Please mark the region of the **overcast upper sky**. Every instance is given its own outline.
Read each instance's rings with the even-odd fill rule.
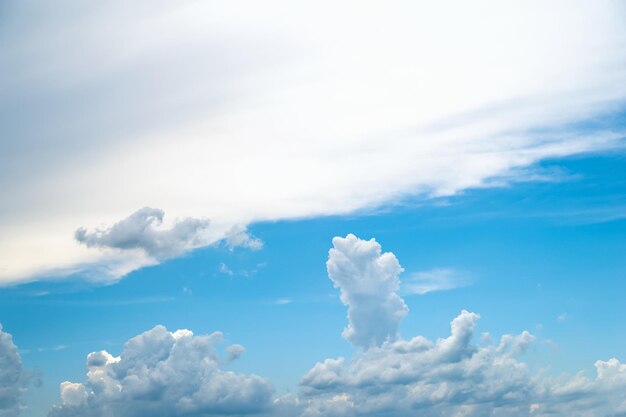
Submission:
[[[622,281],[626,265],[622,260],[625,196],[626,5],[620,1],[262,2],[164,1],[50,2],[30,0],[0,3],[0,298],[11,300],[0,312],[0,416],[193,416],[258,414],[272,416],[391,415],[509,416],[538,415],[613,417],[626,414],[625,339],[610,344],[602,326],[579,324],[609,353],[583,349],[585,355],[546,371],[551,354],[543,352],[528,363],[518,357],[536,346],[557,346],[556,335],[536,335],[550,321],[565,327],[587,295],[595,294],[593,266],[602,265],[605,282]],[[299,343],[313,311],[346,322],[317,348],[294,358],[292,372],[265,365],[294,347],[277,339],[273,359],[264,337],[250,334],[206,305],[208,295],[241,306],[228,316],[258,318],[267,335],[274,332],[268,310],[297,308],[286,330]],[[110,334],[78,342],[58,328],[54,337],[33,327],[44,304],[51,322],[59,311],[100,307],[91,324],[108,327]],[[535,290],[557,282],[546,299],[525,292],[518,301],[532,311],[527,318],[491,303],[523,294],[514,286],[528,281]],[[105,326],[106,308],[133,306],[141,320],[128,318],[124,328]],[[424,300],[435,300],[449,316],[422,329],[429,315],[413,313]],[[494,337],[475,331],[484,317],[481,307],[501,318]],[[62,315],[74,334],[89,334],[86,310],[81,319]],[[576,294],[554,299],[570,276]],[[504,265],[507,254],[526,254],[528,261]],[[263,356],[244,362],[256,342]],[[72,370],[64,377],[56,362]],[[569,335],[562,342],[572,347],[576,341]],[[240,334],[246,348],[230,336]]]

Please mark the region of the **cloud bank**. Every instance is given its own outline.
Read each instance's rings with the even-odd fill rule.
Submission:
[[[161,325],[127,341],[119,358],[105,351],[93,352],[87,356],[87,380],[81,383],[65,381],[61,385],[61,404],[50,410],[49,417],[137,417],[149,415],[159,417],[198,416],[331,417],[420,416],[485,417],[616,417],[626,415],[626,365],[615,358],[595,362],[595,376],[589,377],[584,374],[554,376],[542,371],[533,373],[521,358],[537,339],[526,330],[516,335],[504,334],[496,343],[487,338],[476,344],[476,330],[480,315],[464,310],[450,322],[450,335],[433,341],[419,335],[407,339],[398,335],[398,324],[408,311],[403,301],[396,293],[402,268],[393,253],[383,253],[379,243],[350,236],[334,238],[327,265],[330,278],[340,290],[342,300],[348,307],[348,325],[343,336],[356,347],[352,358],[327,358],[315,364],[300,380],[300,394],[277,395],[271,383],[265,378],[228,371],[223,368],[246,351],[241,345],[228,345],[220,356],[217,347],[223,340],[220,332],[198,337],[188,330],[168,331]],[[10,350],[16,355],[15,347],[10,343]]]
[[[62,404],[51,411],[49,417],[81,416],[86,417],[135,417],[148,415],[158,417],[181,416],[216,416],[257,414],[270,408],[274,390],[270,382],[256,375],[243,375],[221,369],[225,363],[236,359],[245,351],[241,345],[232,345],[226,348],[227,360],[221,360],[215,347],[223,340],[220,332],[205,336],[196,336],[187,329],[169,333],[162,325],[156,327],[129,340],[118,358],[104,351],[90,353],[87,358],[87,380],[83,383],[63,382],[60,387]]]
[[[119,0],[86,6],[73,0],[61,0],[52,5],[17,2],[3,8],[0,53],[3,57],[0,103],[3,129],[0,145],[0,230],[0,283],[4,284],[101,268],[126,272],[145,264],[140,253],[120,259],[77,243],[71,234],[79,227],[115,223],[146,204],[163,209],[172,218],[211,219],[216,237],[237,224],[347,213],[413,197],[449,196],[472,187],[481,187],[534,178],[532,164],[544,159],[611,150],[623,146],[624,134],[602,118],[621,109],[626,93],[624,5],[613,1],[517,1],[500,4],[487,1],[399,2],[391,6],[385,2],[319,2],[308,4],[282,1],[237,3],[137,1],[131,6]],[[96,245],[140,245],[133,242],[82,232],[79,237]],[[170,249],[149,240],[141,248],[159,256],[170,256]]]
[[[17,348],[13,342],[12,336],[2,330],[2,326],[0,324],[0,417],[15,417],[19,415],[20,409],[20,397],[23,386],[23,368],[20,356]]]
[[[381,254],[381,247],[374,239],[367,241],[349,235],[345,238],[334,237],[328,260],[329,275],[342,291],[342,301],[348,305],[349,326],[344,333],[354,345],[366,349],[358,350],[353,359],[331,358],[317,363],[301,380],[302,391],[300,400],[302,416],[381,416],[407,417],[418,415],[426,417],[451,416],[477,417],[490,416],[520,417],[525,416],[600,417],[618,416],[626,414],[626,366],[615,358],[595,363],[596,377],[590,379],[583,374],[555,377],[543,374],[533,374],[520,358],[534,341],[536,337],[525,331],[518,335],[503,335],[498,343],[473,344],[479,314],[463,310],[451,323],[451,332],[448,337],[432,341],[420,336],[409,339],[387,337],[378,339],[378,343],[363,343],[363,338],[354,336],[354,317],[349,313],[354,306],[347,302],[346,289],[349,295],[361,289],[369,290],[382,296],[369,299],[368,311],[382,311],[369,317],[360,324],[367,331],[365,341],[376,340],[376,335],[396,335],[399,322],[407,312],[403,302],[394,292],[399,286],[398,274],[403,270],[392,253]],[[390,321],[384,319],[394,312],[403,312]],[[388,296],[393,296],[395,308],[389,308]],[[370,329],[383,330],[372,335]],[[386,288],[380,288],[381,283],[387,283]]]
[[[583,375],[554,377],[531,373],[526,365],[519,359],[536,338],[526,331],[518,335],[504,335],[497,344],[478,346],[472,344],[478,314],[464,311],[451,322],[451,335],[435,342],[419,336],[407,340],[401,339],[368,349],[349,360],[342,358],[330,359],[317,363],[303,378],[301,383],[306,404],[303,416],[377,416],[384,415],[400,417],[419,415],[427,417],[446,416],[511,416],[608,417],[625,415],[626,405],[623,394],[626,389],[626,366],[615,359],[595,362],[596,374],[592,379]]]

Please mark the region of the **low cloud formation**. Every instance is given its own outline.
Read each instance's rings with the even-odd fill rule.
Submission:
[[[478,315],[464,310],[451,324],[451,334],[448,338],[432,341],[420,336],[407,340],[389,342],[356,355],[350,362],[342,358],[326,360],[315,365],[302,379],[303,397],[308,399],[303,416],[378,416],[383,415],[400,417],[417,415],[425,417],[452,416],[480,417],[487,416],[519,417],[523,416],[594,417],[622,416],[626,411],[626,365],[615,359],[595,362],[596,378],[589,378],[580,373],[572,377],[562,376],[558,378],[532,374],[519,358],[536,338],[526,331],[518,335],[503,335],[498,344],[477,347],[471,343]]]
[[[90,248],[128,250],[139,249],[155,259],[166,259],[180,254],[190,249],[206,244],[205,232],[209,225],[209,220],[189,218],[178,221],[169,229],[160,228],[163,222],[164,211],[156,208],[144,207],[122,220],[109,227],[90,230],[82,227],[76,230],[74,239]]]
[[[194,336],[190,330],[167,331],[162,325],[156,327],[129,340],[120,356],[115,357],[105,351],[90,353],[87,358],[87,380],[83,383],[63,382],[60,387],[62,404],[51,411],[48,417],[67,417],[71,416],[92,417],[127,417],[150,416],[156,417],[245,415],[259,413],[269,409],[274,388],[266,379],[253,375],[244,375],[220,369],[224,363],[237,359],[245,351],[241,345],[233,345],[226,348],[227,359],[223,360],[218,356],[216,345],[222,342],[222,335],[218,332],[205,336]]]
[[[188,329],[170,333],[161,325],[128,341],[118,358],[105,351],[89,353],[87,380],[83,383],[65,382],[61,384],[61,404],[49,412],[49,417],[159,417],[242,416],[252,414],[267,417],[441,417],[621,417],[626,415],[626,365],[615,358],[595,362],[595,376],[589,377],[584,374],[554,376],[532,372],[520,358],[533,344],[536,338],[526,330],[516,335],[505,334],[495,343],[485,337],[479,345],[475,341],[479,314],[464,310],[450,322],[450,335],[433,341],[420,335],[407,339],[398,336],[398,324],[409,310],[396,293],[402,268],[393,253],[382,253],[381,247],[374,239],[366,241],[350,235],[334,238],[327,265],[329,275],[341,293],[341,299],[347,305],[349,324],[343,335],[358,348],[352,358],[329,358],[315,364],[302,378],[300,394],[275,397],[272,385],[265,378],[226,371],[221,368],[244,354],[244,348],[238,344],[226,347],[221,358],[215,346],[222,341],[222,335],[194,336]]]
[[[16,347],[10,334],[3,331],[0,324],[0,417],[14,417],[19,415],[20,405],[19,401],[22,388],[23,368],[20,356]]]
[[[399,287],[398,276],[403,270],[395,256],[391,253],[381,254],[381,246],[373,239],[366,241],[350,234],[345,238],[337,237],[333,238],[333,247],[329,252],[327,267],[329,277],[340,291],[341,301],[348,306],[348,315],[349,323],[343,333],[344,338],[356,346],[363,347],[377,346],[396,337],[399,323],[408,312],[408,308],[396,293]]]
[[[463,310],[451,323],[451,336],[433,341],[418,335],[409,340],[388,338],[382,343],[356,344],[367,349],[358,351],[352,359],[332,358],[317,363],[301,380],[302,394],[300,400],[303,416],[381,416],[406,417],[418,415],[425,417],[454,416],[474,417],[493,416],[519,417],[523,416],[596,417],[626,416],[626,365],[615,359],[596,361],[596,378],[588,378],[583,374],[555,377],[532,373],[519,359],[536,338],[526,331],[518,335],[503,335],[498,343],[479,346],[472,343],[479,315]],[[342,292],[342,301],[348,305],[349,319],[348,336],[355,338],[355,325],[353,293],[354,289],[378,287],[380,293],[387,296],[370,298],[370,311],[401,312],[386,330],[395,335],[399,321],[406,313],[406,307],[388,309],[388,297],[393,298],[396,306],[404,306],[402,299],[395,294],[401,269],[395,256],[389,253],[381,255],[380,245],[373,240],[367,242],[348,234],[348,238],[334,238],[328,262],[329,275]],[[356,334],[361,341],[380,339],[381,332],[375,336],[365,331],[367,325],[356,319]],[[380,328],[373,317],[375,329]]]

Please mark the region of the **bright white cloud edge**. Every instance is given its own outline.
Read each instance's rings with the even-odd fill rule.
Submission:
[[[0,213],[0,282],[7,284],[47,276],[77,273],[118,277],[155,260],[140,253],[106,253],[81,246],[71,238],[75,228],[113,224],[146,205],[166,211],[166,223],[185,218],[212,219],[210,242],[218,239],[233,225],[259,221],[345,213],[390,202],[408,195],[451,195],[468,188],[486,186],[493,177],[508,176],[543,159],[608,150],[621,145],[624,134],[603,126],[581,130],[569,125],[617,111],[626,94],[623,6],[617,2],[515,2],[506,4],[453,2],[423,3],[405,2],[392,7],[385,3],[316,3],[315,7],[293,2],[249,3],[246,7],[197,1],[179,5],[145,2],[126,7],[114,1],[72,14],[48,14],[37,30],[25,32],[19,25],[9,26],[0,50],[9,63],[0,85],[9,115],[1,151],[0,175],[3,191]],[[29,111],[8,105],[18,98]],[[9,11],[31,17],[19,5]],[[117,31],[105,30],[113,20]],[[71,51],[85,51],[79,58]]]

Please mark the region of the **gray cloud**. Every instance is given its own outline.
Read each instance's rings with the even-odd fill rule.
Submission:
[[[391,253],[381,254],[381,246],[373,239],[366,241],[350,234],[345,238],[337,237],[333,238],[333,247],[329,252],[327,267],[329,277],[340,291],[341,301],[348,306],[349,323],[342,335],[355,346],[366,347],[383,344],[386,340],[395,338],[400,321],[408,313],[408,308],[396,293],[399,287],[398,275],[403,270],[395,256]]]
[[[178,221],[169,229],[164,230],[159,228],[163,221],[164,211],[160,209],[145,207],[136,211],[126,218],[109,227],[91,230],[81,227],[75,231],[75,240],[91,248],[129,250],[134,249],[141,249],[147,254],[157,259],[163,259],[178,255],[188,250],[206,243],[204,235],[209,225],[209,220],[189,218]]]
[[[84,417],[187,416],[212,416],[256,414],[270,408],[273,388],[268,381],[258,376],[237,374],[220,368],[224,361],[219,358],[216,347],[223,340],[220,332],[205,336],[194,336],[188,329],[169,333],[162,325],[156,327],[129,340],[118,358],[105,351],[93,352],[87,356],[87,379],[84,383],[62,382],[61,387],[62,404],[56,407],[49,413],[50,417],[80,416]],[[243,352],[243,346],[233,345],[226,348],[229,361],[237,359]]]
[[[24,375],[23,368],[20,356],[10,334],[3,331],[0,324],[0,417],[14,417],[19,415],[20,407],[20,396],[22,388]]]

